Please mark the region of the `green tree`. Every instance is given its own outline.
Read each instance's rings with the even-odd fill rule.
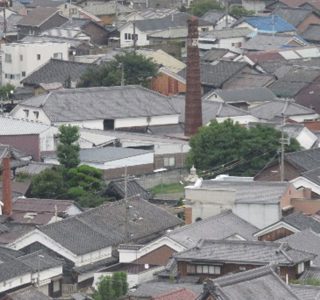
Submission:
[[[5,85],[0,87],[0,98],[3,99],[9,99],[11,96],[12,91],[16,90],[15,89],[15,87],[11,84],[7,84]]]
[[[251,16],[255,14],[255,12],[251,10],[246,10],[244,7],[240,6],[235,5],[237,6],[232,6],[230,10],[230,14],[235,17],[240,18],[240,17]]]
[[[191,148],[187,160],[190,167],[193,163],[199,169],[203,171],[211,170],[217,172],[227,169],[228,173],[235,175],[242,175],[251,176],[257,173],[268,162],[277,155],[280,147],[279,141],[281,136],[280,132],[273,128],[268,126],[258,125],[255,127],[248,129],[232,122],[230,119],[222,123],[213,122],[208,126],[200,128],[199,132],[191,138],[190,143]],[[300,148],[298,143],[295,139],[291,139],[290,145],[286,147],[286,151],[295,151]]]
[[[140,85],[147,86],[149,83],[151,78],[157,76],[158,67],[152,60],[134,52],[128,52],[114,56],[114,60],[92,68],[83,74],[78,85],[80,87],[107,86],[121,86],[122,76],[126,85]]]
[[[196,0],[192,2],[188,11],[193,15],[197,16],[201,17],[200,16],[204,15],[207,11],[212,10],[223,10],[223,7],[217,1],[213,0]]]
[[[36,175],[32,178],[31,189],[30,196],[38,198],[57,199],[64,199],[66,191],[65,181],[64,181],[62,169],[58,167],[58,168],[49,169],[43,170],[40,174]]]
[[[112,277],[108,276],[106,276],[102,277],[93,296],[93,300],[116,300],[125,295],[126,295],[128,288],[127,278],[127,274],[123,272],[116,272],[112,274]]]
[[[112,284],[112,278],[108,276],[104,276],[100,281],[98,285],[97,289],[93,296],[93,299],[96,300],[114,300],[115,298],[114,290]]]
[[[78,142],[80,136],[79,132],[79,128],[77,126],[63,125],[59,127],[59,133],[58,137],[59,139],[59,143],[57,149],[57,154],[59,162],[62,166],[68,169],[75,167],[80,163],[79,154],[80,148]]]

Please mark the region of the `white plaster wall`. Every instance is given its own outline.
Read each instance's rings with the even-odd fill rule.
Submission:
[[[156,146],[155,144],[154,150],[156,155],[170,154],[183,153],[188,153],[190,149],[190,146],[187,144],[157,144]]]
[[[150,118],[145,117],[131,118],[116,119],[114,125],[115,128],[134,127],[140,126],[157,125],[178,124],[179,122],[179,115],[164,115],[160,116],[150,116]]]
[[[46,124],[47,125],[51,125],[51,122],[47,116],[42,109],[25,106],[21,105],[18,105],[11,111],[10,116],[11,116],[18,119],[23,119],[31,121],[34,121]],[[34,113],[35,112],[39,112],[39,115],[37,119]],[[28,110],[28,117],[26,114],[25,110]]]
[[[279,204],[247,204],[235,203],[233,210],[234,213],[243,219],[252,224],[260,229],[265,227],[278,221],[281,217],[281,212]]]
[[[103,120],[99,119],[95,120],[88,120],[80,121],[62,122],[55,122],[54,125],[61,126],[59,125],[69,124],[73,126],[77,126],[81,128],[96,129],[103,130]]]
[[[14,288],[23,285],[27,284],[31,282],[31,273],[27,273],[27,274],[17,277],[1,282],[0,283],[0,292],[3,292]]]
[[[38,282],[38,275],[40,275],[39,278],[39,280],[40,286],[49,284],[47,283],[52,281],[50,279],[63,274],[63,269],[62,265],[57,267],[45,270],[43,270],[38,274],[38,272],[33,273],[32,276],[32,281],[37,282]],[[40,267],[42,262],[40,258]],[[46,263],[44,262],[43,262],[44,264]]]
[[[190,201],[190,205],[188,202],[188,205],[192,207],[192,222],[195,222],[198,217],[202,219],[219,214],[220,213],[225,210],[232,209],[234,205],[235,197],[235,190],[211,189],[207,189],[201,188],[201,189],[186,187],[185,190],[185,199]]]
[[[2,46],[2,83],[5,84],[10,83],[16,86],[23,86],[20,83],[21,80],[28,76],[39,67],[49,61],[54,55],[54,53],[61,53],[62,56],[61,59],[68,60],[68,43],[61,43],[43,42],[41,43],[16,43],[6,44]],[[11,54],[12,59],[11,63],[5,61],[5,54]],[[13,79],[5,78],[5,74],[13,74],[18,78]],[[22,77],[22,72],[26,72],[26,76]],[[40,53],[40,58],[38,61],[37,56]]]
[[[255,117],[251,115],[245,115],[243,116],[238,116],[226,118],[219,118],[221,117],[216,118],[217,122],[220,123],[221,123],[229,119],[236,123],[238,123],[242,125],[248,124],[252,122],[259,122],[259,120]]]
[[[311,132],[310,130],[305,127],[304,127],[302,131],[300,133],[296,138],[296,139],[299,143],[304,149],[310,149],[315,143],[318,139],[316,135]]]
[[[108,247],[103,249],[102,249],[85,254],[77,257],[75,261],[75,266],[79,267],[85,265],[93,263],[112,256],[112,247]]]
[[[40,134],[40,151],[54,151],[55,149],[55,136],[58,132],[58,128],[54,127],[50,127],[49,129],[45,131]]]
[[[226,49],[233,50],[239,49],[246,39],[243,37],[237,37],[235,38],[222,39],[215,41],[217,42],[212,41],[212,43],[202,43],[202,41],[211,41],[208,39],[204,38],[200,38],[199,41],[199,49],[205,50],[209,50],[213,48],[222,48]],[[235,45],[239,43],[241,43],[241,45],[237,46]],[[236,44],[234,45],[231,44]]]
[[[216,30],[220,30],[226,27],[226,24],[228,24],[228,27],[232,27],[230,26],[236,22],[236,19],[229,15],[227,16],[225,16],[218,21],[215,26],[215,27]]]
[[[314,120],[318,118],[320,116],[317,114],[308,114],[306,115],[290,116],[290,120],[291,119],[297,122],[303,122],[307,120]]]
[[[184,247],[176,242],[167,237],[161,237],[153,242],[148,244],[137,250],[133,249],[118,249],[119,255],[119,262],[122,263],[128,263],[133,261],[163,246],[167,246],[176,251],[176,252],[180,252],[186,249]]]
[[[120,46],[121,48],[128,47],[132,47],[133,45],[133,40],[125,40],[125,34],[128,33],[132,35],[134,33],[133,24],[132,22],[127,24],[120,30]],[[141,32],[136,26],[135,32],[138,36],[138,38],[136,44],[138,46],[144,46],[149,45],[149,41],[147,39],[147,32]]]
[[[312,190],[315,193],[319,195],[320,195],[320,186],[318,185],[317,185],[306,178],[302,177],[298,177],[294,179],[289,182],[292,183],[296,189],[300,188],[301,187],[308,188]]]
[[[43,245],[73,262],[76,262],[77,258],[75,254],[63,247],[59,244],[41,232],[37,230],[35,230],[18,239],[13,243],[12,243],[7,247],[17,250],[19,250],[37,242]]]

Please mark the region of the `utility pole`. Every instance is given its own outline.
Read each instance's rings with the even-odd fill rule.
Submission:
[[[133,44],[134,54],[136,54],[136,41],[137,43],[136,34],[136,26],[135,17],[134,15],[133,28]]]
[[[226,0],[225,3],[225,20],[226,24],[225,25],[227,29],[229,26],[228,20],[229,10],[229,0]]]
[[[3,10],[4,26],[3,30],[4,36],[4,38],[6,38],[7,28],[6,11],[7,1],[5,1],[4,4]]]
[[[282,114],[283,120],[282,119],[281,133],[281,137],[280,141],[281,147],[280,166],[280,181],[283,182],[285,177],[284,156],[285,152],[285,145],[289,145],[290,143],[290,138],[285,138],[284,133],[285,121],[285,116],[286,115]]]
[[[129,232],[128,226],[129,228],[129,207],[128,203],[127,186],[127,166],[125,166],[124,183],[124,190],[125,196],[124,194],[125,210],[125,239],[127,243],[130,239]]]
[[[121,63],[121,86],[124,86],[125,85],[124,70],[124,65],[125,64]]]

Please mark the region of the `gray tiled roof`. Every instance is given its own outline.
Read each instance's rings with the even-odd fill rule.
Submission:
[[[212,62],[218,60],[223,57],[223,56],[229,52],[229,51],[230,50],[226,49],[213,48],[213,49],[206,51],[202,57],[201,58],[202,61],[207,62]]]
[[[289,7],[285,8],[279,8],[274,11],[274,15],[275,14],[281,17],[289,23],[296,27],[302,23],[311,13],[312,15],[312,10],[303,8],[296,8]]]
[[[58,259],[54,258],[46,253],[46,251],[39,251],[19,257],[18,259],[26,265],[31,268],[32,272],[36,272],[52,268],[58,267],[63,265],[63,261]]]
[[[92,67],[92,64],[81,63],[69,61],[65,61],[56,59],[51,59],[50,61],[43,65],[21,81],[21,83],[31,85],[37,85],[41,83],[61,83],[64,85],[69,79],[73,82],[78,82],[81,76],[86,72],[88,68]]]
[[[291,266],[301,262],[312,260],[316,255],[304,251],[293,249],[284,243],[254,241],[220,240],[201,240],[196,247],[176,254],[173,256],[179,261],[204,261],[241,264],[264,265],[274,262],[275,264]]]
[[[301,173],[301,176],[306,178],[311,181],[320,186],[320,167],[319,167],[317,168],[316,168],[312,170]]]
[[[320,25],[318,24],[310,24],[304,32],[303,31],[302,37],[306,40],[310,42],[315,42],[319,43],[320,41],[319,30],[320,32]]]
[[[8,299],[11,300],[48,300],[52,299],[51,297],[47,296],[38,290],[34,287],[25,287],[27,288],[20,289],[18,290],[7,294]]]
[[[281,100],[277,101],[273,101],[261,104],[253,107],[249,109],[250,113],[254,116],[260,119],[267,120],[271,120],[277,118],[281,118],[284,116],[288,117],[293,116],[304,115],[308,115],[317,114],[314,110],[293,102],[291,101],[284,101]]]
[[[210,121],[214,120],[219,117],[222,118],[250,115],[248,112],[223,102],[211,101],[202,101],[202,120],[204,125],[209,123]],[[175,111],[180,114],[180,122],[183,123],[185,122],[185,96],[179,96],[177,97],[173,97],[170,102]]]
[[[295,284],[291,284],[290,287],[297,296],[304,300],[316,300],[320,299],[320,287],[318,286],[301,285]]]
[[[32,10],[29,11],[27,16],[23,17],[19,22],[18,20],[18,26],[40,26],[51,17],[58,12],[58,9],[54,7],[37,7]]]
[[[275,272],[272,267],[268,266],[247,271],[221,277],[214,280],[210,280],[207,285],[206,290],[215,297],[222,300],[239,300],[237,299],[254,300],[296,300],[300,299],[283,281]],[[208,298],[200,298],[204,300]]]
[[[316,266],[320,266],[320,236],[319,234],[314,232],[310,229],[307,229],[288,236],[277,241],[282,242],[286,242],[293,248],[300,250],[305,251],[316,254],[318,256],[314,259],[313,260],[313,264]]]
[[[108,162],[116,160],[124,159],[130,157],[146,154],[152,152],[152,151],[131,148],[113,147],[106,147],[102,148],[99,148],[81,149],[79,154],[81,162]]]
[[[198,295],[200,295],[202,290],[202,284],[182,283],[173,283],[166,281],[151,281],[149,282],[143,283],[139,285],[135,291],[129,291],[129,295],[133,297],[141,297],[148,298],[152,296],[155,296],[163,294],[165,292],[173,291],[175,290],[179,290],[182,288],[186,288],[191,290],[197,294]]]
[[[127,197],[130,197],[140,195],[143,199],[148,200],[151,198],[151,194],[146,190],[135,180],[128,180],[127,185]],[[123,180],[119,180],[115,181],[111,181],[108,186],[108,191],[115,195],[116,197],[123,198],[125,197],[125,181]]]
[[[17,119],[6,116],[0,116],[0,136],[9,135],[13,135],[34,134],[39,134],[49,129],[51,127],[49,126],[41,123],[33,122],[25,120]]]
[[[115,202],[107,203],[103,205],[85,212],[79,215],[63,220],[59,222],[40,227],[40,230],[60,244],[74,253],[79,254],[83,254],[125,242],[125,201],[121,200]],[[182,221],[164,210],[142,199],[136,197],[129,200],[130,209],[129,210],[129,230],[132,235],[131,239],[134,241],[147,240],[153,235],[157,235],[161,232],[173,227],[180,225]]]
[[[22,256],[22,253],[18,251],[10,250],[0,247],[0,282],[17,277],[22,275],[34,273],[38,271],[38,253],[44,256],[43,260],[40,265],[40,270],[44,270],[52,268],[52,267],[61,266],[62,262],[58,261],[50,256],[44,252],[37,252],[27,255]]]
[[[177,27],[186,26],[187,28],[187,20],[192,16],[186,13],[181,12],[174,14],[170,15],[163,18],[155,19],[151,19],[139,20],[135,21],[135,25],[139,30],[144,31],[149,31],[147,32],[161,30],[169,28],[173,28]],[[211,23],[206,21],[199,18],[199,26],[207,26],[211,25]]]
[[[201,17],[202,19],[207,21],[213,24],[216,24],[225,14],[225,12],[220,10],[212,10],[208,11]]]
[[[289,183],[283,182],[274,182],[252,181],[231,181],[209,180],[204,180],[201,187],[212,189],[218,189],[235,190],[235,202],[239,204],[244,203],[259,203],[270,204],[279,203],[281,198],[285,193],[289,187]]]
[[[252,88],[242,88],[223,90],[215,90],[214,92],[220,96],[225,102],[233,103],[238,102],[261,102],[272,101],[276,99],[276,97],[271,90],[265,87],[254,87]]]
[[[288,153],[285,154],[285,160],[292,164],[293,165],[297,168],[302,171],[308,171],[313,170],[316,168],[320,167],[320,148],[314,148],[316,149],[312,149],[299,151]]]
[[[269,87],[277,96],[282,97],[293,97],[297,95],[302,89],[312,83],[316,78],[320,76],[320,69],[314,69],[297,67],[291,69],[280,79],[271,84]]]
[[[285,46],[291,42],[292,40],[296,40],[302,45],[306,44],[303,40],[296,36],[288,35],[282,35],[260,34],[260,33],[255,36],[249,40],[243,43],[242,48],[248,50],[260,51],[264,51],[283,48]]]
[[[320,268],[318,267],[308,267],[303,273],[300,278],[302,280],[311,279],[315,279],[320,280]]]
[[[281,221],[283,221],[295,227],[301,231],[303,230],[310,229],[317,233],[320,233],[320,222],[311,216],[304,215],[303,213],[299,212],[295,212],[293,213],[288,215],[284,217],[282,217]]]
[[[150,150],[135,149],[133,148],[113,147],[109,147],[84,149],[80,149],[79,153],[80,161],[83,163],[102,163],[114,161],[145,154],[154,152]],[[55,158],[57,157],[57,153],[50,153],[45,157]]]
[[[253,31],[253,30],[243,27],[245,28],[239,27],[241,28],[226,28],[219,30],[214,30],[210,31],[200,34],[200,39],[208,39],[206,38],[215,39],[226,39],[231,38],[246,37],[250,35]]]
[[[219,214],[205,219],[201,221],[190,224],[179,228],[167,234],[169,238],[179,243],[188,248],[194,247],[198,243],[200,239],[211,239],[220,240],[227,239],[233,236],[238,235],[247,240],[255,240],[252,233],[256,232],[257,228],[239,217],[230,211],[225,211]]]
[[[242,62],[224,61],[220,61],[215,64],[203,63],[201,64],[200,69],[201,83],[204,85],[212,86],[216,88],[220,88],[223,84],[226,81],[246,67],[247,63]],[[182,77],[186,78],[186,68],[179,72]]]
[[[52,122],[64,122],[72,121],[106,119],[124,118],[148,116],[171,115],[177,115],[169,103],[169,98],[140,86],[116,86],[114,87],[103,87],[83,88],[54,91],[47,94],[31,98],[22,102],[20,105],[40,108],[41,107]]]

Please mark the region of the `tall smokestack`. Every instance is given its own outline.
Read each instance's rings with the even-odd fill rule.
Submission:
[[[198,45],[198,18],[193,17],[188,20],[188,26],[187,49],[187,67],[186,90],[185,113],[185,136],[192,136],[197,132],[198,128],[202,126],[202,112],[201,93],[200,70],[200,59]]]
[[[12,201],[11,180],[10,158],[9,156],[8,156],[7,156],[2,159],[2,167],[3,165],[2,172],[2,194],[3,210],[3,214],[9,216],[11,215],[12,211]]]

